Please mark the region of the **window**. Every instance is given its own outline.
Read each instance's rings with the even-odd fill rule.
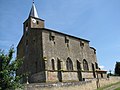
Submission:
[[[69,37],[67,36],[65,36],[65,42],[67,45],[68,48],[69,46]]]
[[[50,40],[54,41],[55,39],[55,33],[54,32],[50,32]]]
[[[84,46],[84,42],[80,41],[80,45],[82,49]]]
[[[69,43],[69,37],[67,36],[65,36],[65,43]]]
[[[39,24],[39,21],[37,21],[37,24]]]
[[[54,58],[53,60],[52,58],[51,62],[52,66],[52,70],[55,70]]]
[[[83,68],[86,72],[87,71],[89,70],[87,61],[84,59],[83,62]]]
[[[50,32],[50,33],[49,37],[51,42],[52,40],[55,45],[55,33],[54,32]]]
[[[51,40],[54,41],[55,37],[56,36],[51,36]]]
[[[66,67],[68,71],[72,71],[73,69],[73,65],[72,61],[68,56],[66,63]]]

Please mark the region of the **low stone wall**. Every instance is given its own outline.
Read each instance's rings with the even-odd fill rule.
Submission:
[[[95,77],[93,77],[93,72],[82,72],[82,78],[90,79]]]
[[[120,81],[120,77],[111,77],[108,79],[99,79],[99,83],[97,79],[89,80],[91,81],[76,82],[66,82],[68,83],[64,82],[60,83],[61,82],[57,83],[37,83],[25,85],[25,86],[24,90],[93,90],[97,89],[97,85],[101,87],[107,85],[118,82]]]
[[[81,82],[71,82],[67,83],[69,82],[65,83],[45,83],[47,84],[43,83],[42,83],[37,84],[39,83],[34,84],[36,83],[27,85],[26,84],[24,90],[93,90],[93,88],[96,88],[96,86],[92,85],[94,83],[91,81],[85,81]],[[91,89],[88,89],[88,87],[91,88]]]
[[[66,81],[79,81],[77,76],[77,72],[64,72],[62,73],[63,77],[63,80]]]
[[[65,82],[80,81],[82,80],[85,81],[83,80],[88,81],[90,79],[94,79],[94,77],[103,78],[107,78],[107,74],[105,73],[106,74],[102,73],[100,73],[96,74],[98,73],[94,74],[97,76],[94,76],[92,71],[84,71],[80,72],[76,71],[62,71],[64,70],[59,71],[55,70],[57,71],[49,70],[45,70],[47,71],[44,71],[31,75],[31,77],[29,77],[29,82],[34,83],[38,83],[45,82],[43,83],[48,82],[46,83],[51,82]]]

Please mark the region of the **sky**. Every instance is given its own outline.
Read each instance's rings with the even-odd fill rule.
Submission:
[[[40,18],[45,20],[45,27],[51,29],[68,34],[85,39],[89,40],[90,42],[90,46],[96,48],[97,52],[97,58],[99,65],[100,66],[105,68],[102,69],[110,71],[109,70],[115,71],[114,70],[114,69],[116,61],[120,61],[120,0],[35,0],[35,4]],[[16,48],[23,34],[23,22],[28,18],[30,10],[32,6],[32,0],[0,0],[0,49],[4,49],[6,53],[9,50],[10,46],[14,45],[16,51]]]

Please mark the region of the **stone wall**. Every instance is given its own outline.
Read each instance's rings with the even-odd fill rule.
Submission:
[[[100,82],[100,87],[105,86],[109,84],[116,83],[116,82],[120,82],[120,77],[116,77],[118,76],[114,77],[115,76],[112,77],[111,77],[108,79],[100,79],[99,84]]]
[[[66,81],[78,81],[78,77],[77,72],[64,72],[62,73],[63,77],[63,80]]]
[[[76,60],[77,60],[81,63],[81,67],[83,70],[83,59],[87,59],[86,60],[88,63],[89,70],[92,70],[91,63],[95,64],[96,61],[97,63],[96,56],[95,58],[96,54],[94,54],[94,50],[91,49],[89,45],[89,42],[88,41],[84,41],[73,37],[68,35],[62,34],[60,33],[47,30],[43,30],[45,31],[42,31],[43,47],[43,57],[46,57],[47,59],[47,67],[50,71],[52,69],[51,64],[51,59],[54,59],[55,61],[55,69],[57,69],[57,59],[60,59],[62,62],[62,69],[66,70],[66,61],[68,57],[72,60],[73,64],[73,69],[76,70],[77,70]],[[54,40],[50,40],[51,34],[51,33],[55,33],[51,35],[55,36],[54,37]],[[67,43],[64,41],[66,40],[66,36],[69,41],[68,46]],[[85,44],[84,45],[83,47],[81,46],[80,45],[81,42]]]
[[[75,82],[61,83],[48,83],[44,84],[46,83],[33,84],[25,85],[25,86],[24,90],[93,90],[97,89],[97,85],[96,82],[97,84],[97,79],[92,79],[94,80],[79,82]],[[99,82],[98,86],[102,87],[103,86],[118,82],[120,82],[120,77],[111,77],[108,79],[100,79]],[[21,89],[16,89],[19,90]]]
[[[46,82],[60,82],[59,78],[60,79],[61,78],[61,82],[68,82],[75,81],[79,81],[79,79],[80,81],[83,80],[83,81],[87,81],[93,79],[94,79],[93,72],[92,71],[90,72],[91,71],[87,72],[81,72],[81,76],[79,76],[78,72],[76,71],[71,72],[67,71],[61,71],[61,77],[59,75],[59,71],[47,70],[48,71],[43,71],[32,75],[31,78],[31,80],[30,81],[35,83]],[[106,79],[107,78],[107,74],[102,74],[103,77],[101,77],[101,74],[98,74],[98,78],[102,79]],[[97,79],[97,76],[95,73],[96,77]],[[82,79],[80,80],[80,77]]]
[[[95,78],[93,76],[93,72],[82,72],[82,78],[90,79]]]

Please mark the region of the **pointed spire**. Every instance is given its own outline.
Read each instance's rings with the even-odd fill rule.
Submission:
[[[34,2],[34,0],[33,1],[33,2],[31,10],[29,16],[30,16],[34,17],[39,18],[36,8]]]

